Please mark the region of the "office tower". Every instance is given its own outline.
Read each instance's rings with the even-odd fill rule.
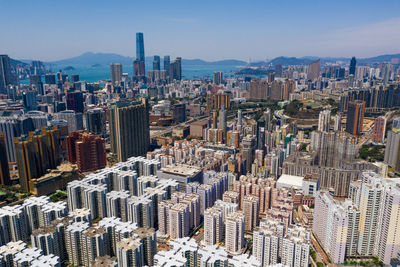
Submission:
[[[256,136],[249,135],[245,137],[244,137],[242,141],[242,147],[241,152],[242,156],[245,161],[245,165],[246,169],[244,173],[252,171],[251,170],[251,166],[254,160],[254,153],[256,145]]]
[[[356,255],[356,249],[359,236],[360,210],[349,200],[342,202],[336,200],[330,195],[328,191],[319,191],[315,199],[315,203],[313,227],[314,236],[316,236],[335,264],[339,264],[344,262],[346,256]]]
[[[84,104],[83,93],[81,92],[68,92],[66,96],[66,100],[67,108],[68,110],[72,110],[78,113],[83,113],[84,109]]]
[[[122,78],[122,72],[123,74],[122,68],[122,64],[118,63],[113,63],[109,65],[111,66],[110,67],[111,81],[114,86],[118,86],[121,84]]]
[[[164,56],[164,69],[166,72],[166,77],[169,77],[170,75],[170,56]]]
[[[280,64],[276,64],[275,67],[275,73],[276,77],[282,77],[282,65]]]
[[[82,248],[83,244],[82,243],[82,236],[85,231],[89,228],[89,224],[84,222],[75,222],[65,228],[65,236],[66,248],[68,256],[68,261],[72,264],[76,266],[79,266],[84,265],[84,258]]]
[[[224,209],[221,207],[214,206],[212,207],[207,209],[204,213],[204,244],[207,245],[213,245],[222,242],[224,239],[224,230],[223,213]]]
[[[319,78],[320,74],[320,60],[316,60],[318,61],[313,62],[308,66],[308,70],[307,79],[313,81],[317,80]]]
[[[60,130],[56,128],[43,128],[42,131],[30,132],[28,136],[25,135],[15,139],[15,145],[20,183],[21,187],[24,191],[29,192],[33,189],[31,182],[32,179],[39,178],[46,173],[48,169],[55,169],[61,162],[62,154],[60,138]]]
[[[245,231],[253,231],[254,228],[258,226],[259,218],[259,199],[257,196],[251,195],[247,195],[243,197],[242,208],[245,218]]]
[[[10,185],[11,183],[9,170],[7,154],[6,143],[4,132],[0,132],[0,181],[1,185]]]
[[[10,58],[7,56],[9,55],[0,55],[0,94],[7,94],[7,89],[8,85],[12,85],[14,83],[14,79],[11,71],[11,67]]]
[[[174,104],[172,107],[172,113],[174,122],[179,123],[186,121],[186,104],[182,103],[180,104]]]
[[[382,116],[375,118],[374,123],[372,134],[372,141],[376,143],[384,143],[386,128],[386,117]]]
[[[154,56],[153,65],[153,70],[160,70],[160,56],[156,56],[158,55]]]
[[[282,245],[281,260],[282,265],[286,266],[295,267],[299,266],[300,267],[308,267],[309,265],[310,239],[310,232],[303,227],[299,225],[293,225],[288,228],[287,232],[283,239]]]
[[[365,102],[360,100],[355,100],[357,101],[353,101],[349,102],[348,107],[347,114],[346,131],[351,134],[354,135],[360,135],[363,129],[363,124],[365,109]]]
[[[56,120],[60,121],[62,120],[67,122],[68,126],[68,133],[71,133],[76,131],[83,130],[83,114],[81,113],[76,113],[75,111],[69,110],[65,110],[55,114],[55,116]]]
[[[110,113],[110,135],[112,152],[116,154],[118,158],[118,161],[124,161],[130,157],[143,155],[147,152],[150,140],[149,129],[149,120],[148,105],[145,98],[141,101],[126,103],[119,102],[111,106]]]
[[[170,69],[169,74],[170,80],[176,80],[180,81],[182,78],[182,70],[181,61],[182,61],[181,57],[177,57],[176,60],[170,63]]]
[[[26,91],[22,93],[22,97],[24,109],[26,111],[33,111],[37,110],[36,92],[34,91]]]
[[[136,59],[134,62],[134,77],[140,78],[145,77],[145,59],[144,42],[143,33],[136,33]]]
[[[45,84],[56,84],[56,78],[55,74],[45,74]]]
[[[318,130],[318,131],[325,132],[329,132],[330,128],[331,112],[330,110],[326,109],[319,113]]]
[[[139,239],[127,238],[125,239],[120,240],[122,241],[117,242],[117,250],[118,266],[125,267],[144,266],[143,251],[143,246]]]
[[[217,85],[219,85],[223,83],[223,72],[213,72],[213,83]]]
[[[136,32],[136,59],[141,61],[145,61],[144,41],[143,33],[138,32],[137,34]]]
[[[225,234],[225,248],[228,253],[233,254],[242,254],[242,249],[244,245],[244,234],[245,218],[242,212],[234,212],[230,214],[226,217]]]
[[[106,134],[106,112],[101,108],[96,108],[85,111],[85,114],[86,130],[97,135],[102,136]]]
[[[333,119],[334,119],[334,131],[342,131],[342,116],[340,114],[336,114]]]
[[[82,132],[74,132],[69,135],[66,138],[68,157],[68,161],[72,163],[77,164],[79,171],[83,172],[96,170],[101,169],[106,167],[106,158],[105,139],[95,136],[94,134],[81,131]]]
[[[349,71],[349,75],[351,75],[355,76],[356,72],[356,58],[354,57],[352,57],[350,62]]]

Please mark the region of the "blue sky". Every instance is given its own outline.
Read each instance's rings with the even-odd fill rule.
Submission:
[[[116,53],[128,56],[135,56],[135,33],[139,31],[144,33],[146,55],[166,55],[215,60],[232,58],[252,61],[282,56],[350,56],[365,57],[393,53],[400,53],[400,0],[367,1],[349,0],[314,1],[308,0],[203,0],[199,1],[183,0],[126,0],[0,0],[0,54],[9,54],[12,58],[25,59],[56,60],[76,56],[88,51]]]

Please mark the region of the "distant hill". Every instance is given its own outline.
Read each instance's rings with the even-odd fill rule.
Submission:
[[[112,63],[120,63],[124,65],[129,65],[133,63],[134,58],[130,57],[122,56],[118,54],[108,53],[99,53],[88,52],[76,57],[51,62],[47,62],[47,64],[60,65],[108,65]],[[182,59],[182,64],[185,65],[234,65],[241,66],[246,64],[246,62],[238,60],[227,60],[215,61],[211,62],[198,59]],[[153,57],[146,57],[146,63],[149,64],[153,61]],[[171,62],[175,59],[171,58]]]
[[[56,65],[93,65],[97,64],[104,65],[108,65],[112,63],[131,64],[132,64],[133,59],[129,57],[122,56],[118,54],[108,53],[99,53],[87,52],[79,56],[61,60],[49,62],[47,62],[47,64]]]
[[[23,66],[28,65],[28,64],[19,60],[17,60],[10,58],[10,62],[13,67],[17,66],[18,65]]]

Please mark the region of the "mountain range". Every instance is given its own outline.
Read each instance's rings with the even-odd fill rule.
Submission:
[[[108,65],[112,63],[120,63],[124,65],[132,65],[134,58],[112,53],[99,53],[87,52],[79,56],[56,61],[44,62],[47,66],[58,65],[64,65],[68,66],[81,65],[91,66],[92,65]],[[320,58],[312,56],[307,56],[305,57],[277,57],[271,60],[255,62],[251,63],[250,66],[257,67],[273,66],[280,64],[284,66],[291,65],[304,65],[309,64],[317,59],[321,59],[321,63],[328,63],[326,62],[334,63],[340,61],[345,62],[349,62],[351,58],[341,57],[324,57]],[[213,66],[217,65],[242,66],[248,66],[247,62],[239,60],[231,59],[216,61],[207,61],[200,59],[182,59],[182,65],[196,65]],[[389,55],[383,55],[367,58],[357,58],[357,63],[363,64],[367,64],[389,62],[394,58],[400,58],[400,54],[391,54]],[[31,60],[18,60],[12,59],[11,62],[13,65],[30,63]],[[153,60],[153,57],[146,57],[146,63],[151,64]]]

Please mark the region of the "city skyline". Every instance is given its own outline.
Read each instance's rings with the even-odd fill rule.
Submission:
[[[386,4],[356,1],[349,3],[339,0],[335,5],[312,1],[304,3],[289,1],[285,4],[275,1],[267,2],[254,2],[251,6],[242,1],[213,3],[211,9],[208,2],[192,3],[154,1],[137,4],[131,2],[119,1],[110,7],[105,1],[69,2],[55,2],[44,0],[33,7],[26,5],[26,1],[0,1],[0,5],[5,12],[0,19],[0,23],[14,27],[3,27],[0,31],[0,35],[4,37],[0,49],[14,59],[37,59],[45,61],[52,61],[76,56],[88,51],[120,54],[135,57],[135,32],[143,32],[146,37],[146,55],[171,55],[171,57],[196,58],[207,60],[237,59],[257,61],[280,56],[355,57],[367,57],[382,54],[399,53],[397,45],[400,41],[397,30],[400,26],[400,19],[396,13],[400,4],[396,1],[386,1]],[[22,17],[15,14],[26,14]],[[27,46],[27,39],[31,45]]]

